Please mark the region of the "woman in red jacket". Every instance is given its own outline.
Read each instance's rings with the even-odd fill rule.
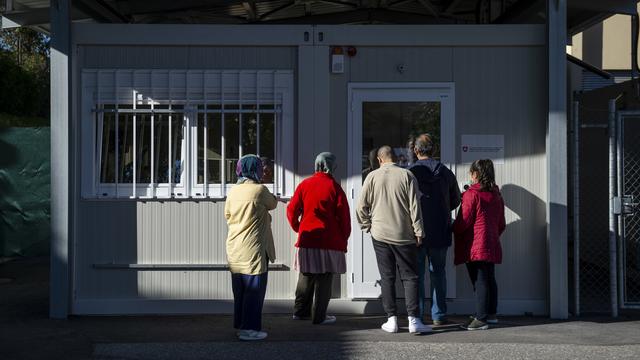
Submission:
[[[315,158],[315,174],[299,184],[290,203],[287,207],[287,218],[292,228],[298,235],[295,267],[300,272],[297,287],[293,319],[306,319],[311,317],[313,324],[330,324],[336,321],[335,316],[327,316],[326,312],[331,295],[333,277],[335,273],[346,273],[345,254],[347,250],[347,241],[351,231],[350,213],[346,196],[339,184],[334,179],[332,174],[335,169],[335,155],[324,151]]]
[[[505,229],[504,202],[495,181],[494,167],[492,161],[487,159],[474,161],[470,168],[470,173],[473,184],[462,195],[462,206],[453,225],[453,230],[455,237],[455,254],[454,261],[456,265],[465,263],[476,294],[476,314],[462,327],[468,330],[483,330],[488,329],[488,324],[497,324],[497,286],[495,278],[495,264],[502,263],[502,251],[499,238]]]

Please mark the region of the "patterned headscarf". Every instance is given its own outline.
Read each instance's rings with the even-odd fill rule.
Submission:
[[[336,163],[336,156],[329,152],[323,152],[318,154],[315,160],[315,172],[322,172],[327,173],[332,175],[335,170],[336,166],[335,161]]]
[[[260,183],[263,176],[263,166],[262,162],[258,156],[251,154],[247,154],[240,158],[237,163],[236,170],[236,174],[238,177],[238,185],[247,181],[247,180],[251,180]]]

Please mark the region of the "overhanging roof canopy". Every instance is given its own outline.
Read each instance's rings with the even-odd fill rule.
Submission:
[[[273,1],[173,0],[73,0],[72,16],[74,20],[104,23],[199,23],[226,24],[278,23],[289,24],[436,24],[449,23],[453,24],[482,23],[544,23],[546,0],[277,0]],[[568,0],[568,33],[574,34],[614,14],[636,14],[637,0]],[[0,0],[0,11],[6,19],[22,26],[32,26],[47,32],[49,25],[49,0]]]

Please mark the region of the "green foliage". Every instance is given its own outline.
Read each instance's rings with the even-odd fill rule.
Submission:
[[[50,122],[48,118],[38,117],[32,117],[18,116],[4,113],[0,113],[0,129],[13,127],[17,128],[32,127],[50,127]]]
[[[30,117],[34,116],[48,118],[49,110],[49,49],[49,41],[47,37],[28,28],[0,30],[0,113]]]
[[[39,73],[48,71],[49,48],[50,38],[43,34],[29,28],[20,27],[16,28],[0,30],[0,48],[12,55],[16,63],[21,67],[31,73]]]

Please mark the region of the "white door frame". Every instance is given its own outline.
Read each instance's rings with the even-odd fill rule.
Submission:
[[[362,257],[356,253],[364,250],[357,244],[362,243],[362,234],[356,220],[355,211],[361,186],[361,163],[360,159],[362,148],[362,112],[360,107],[356,106],[364,101],[441,101],[441,107],[441,161],[455,173],[455,90],[454,83],[450,82],[442,83],[416,82],[394,83],[362,82],[348,84],[348,107],[347,111],[348,145],[347,152],[348,164],[347,186],[349,197],[352,221],[352,232],[348,252],[350,253],[347,272],[351,274],[351,281],[348,281],[347,289],[349,298],[375,298],[379,297],[379,291],[375,290],[369,285],[363,285],[362,278],[362,271],[356,269],[363,269]],[[455,273],[450,273],[447,279],[448,287],[448,297],[455,297]]]

